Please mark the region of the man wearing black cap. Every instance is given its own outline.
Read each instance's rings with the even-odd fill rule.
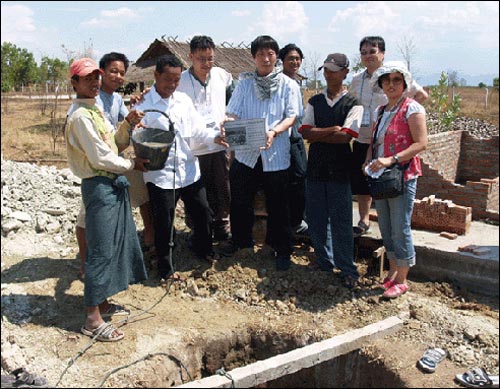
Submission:
[[[363,112],[363,108],[356,98],[348,93],[342,85],[349,71],[349,61],[346,55],[340,53],[328,54],[323,65],[318,70],[323,70],[327,86],[323,92],[309,99],[300,131],[310,143],[306,181],[306,212],[308,216],[309,230],[316,256],[316,262],[312,268],[329,271],[335,266],[340,269],[344,286],[351,288],[356,286],[359,275],[353,257],[352,200],[350,181],[351,161],[351,151],[349,142],[358,135]]]

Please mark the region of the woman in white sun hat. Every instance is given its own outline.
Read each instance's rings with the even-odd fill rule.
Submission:
[[[405,91],[412,82],[412,77],[403,62],[395,61],[386,63],[375,71],[370,81],[371,86],[374,91],[382,89],[388,100],[388,104],[378,107],[375,113],[377,119],[373,127],[371,145],[368,150],[363,172],[366,165],[370,165],[370,170],[374,172],[395,164],[407,165],[404,175],[404,190],[402,194],[394,198],[375,200],[379,225],[390,266],[387,276],[383,281],[384,297],[389,298],[395,298],[405,293],[409,288],[406,282],[409,269],[416,264],[416,258],[411,231],[411,219],[417,186],[417,178],[423,174],[418,153],[426,149],[427,141],[426,112],[423,106],[411,98],[405,96]]]

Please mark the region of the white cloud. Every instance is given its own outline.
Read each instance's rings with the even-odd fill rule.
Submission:
[[[123,26],[129,23],[136,22],[141,18],[137,11],[132,10],[126,7],[122,7],[117,9],[111,10],[103,10],[99,12],[99,16],[97,17],[86,20],[81,23],[80,26],[86,28],[92,27],[105,28],[115,28]]]
[[[235,10],[231,12],[231,15],[235,17],[243,17],[251,15],[251,11],[249,10]]]
[[[52,26],[38,27],[35,21],[36,16],[33,10],[27,6],[18,4],[14,5],[4,5],[2,2],[1,11],[1,41],[11,43],[22,49],[26,49],[32,53],[38,62],[42,56],[54,57],[56,53],[54,52],[53,41],[54,37],[59,35],[57,28]]]
[[[384,37],[387,41],[399,36],[409,35],[418,37],[419,46],[423,48],[427,45],[434,46],[440,44],[440,38],[443,45],[450,41],[465,40],[463,34],[469,34],[467,40],[471,40],[481,47],[498,47],[498,41],[499,9],[498,2],[477,1],[467,2],[453,1],[431,2],[427,1],[411,2],[395,2],[372,1],[359,3],[354,6],[338,12],[333,16],[327,30],[334,32],[350,31],[353,35],[360,39],[367,35],[378,35]]]
[[[354,7],[337,12],[331,20],[328,26],[327,30],[333,32],[341,32],[350,31],[350,33],[360,38],[367,35],[388,35],[394,32],[398,29],[401,16],[395,6],[395,3],[375,2],[357,3]]]
[[[262,34],[270,35],[277,40],[281,40],[301,34],[307,30],[309,19],[305,13],[303,5],[297,1],[287,1],[283,2],[279,1],[274,1],[265,4],[260,19],[255,26],[255,30],[262,31]]]
[[[18,44],[24,42],[33,42],[36,38],[36,27],[34,23],[33,12],[30,8],[22,5],[18,5],[6,6],[2,5],[1,10],[1,38],[2,42],[9,42]]]

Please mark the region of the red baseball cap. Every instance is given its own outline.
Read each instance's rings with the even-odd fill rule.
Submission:
[[[93,59],[89,58],[82,58],[74,61],[73,62],[70,67],[70,77],[73,77],[75,75],[82,76],[86,76],[98,70],[101,75],[105,73],[97,64]]]

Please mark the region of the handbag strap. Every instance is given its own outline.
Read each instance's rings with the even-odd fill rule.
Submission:
[[[384,105],[378,112],[375,130],[373,137],[372,148],[372,159],[374,158],[375,154],[375,144],[377,143],[377,139],[379,132],[379,128],[380,122],[386,107],[386,105]]]
[[[375,132],[373,136],[372,149],[372,159],[374,158],[375,154],[375,146],[377,142],[377,138],[379,134],[379,129],[381,119],[387,106],[388,105],[385,105],[381,107],[381,108],[378,112],[376,125],[375,130]],[[396,114],[399,110],[403,100],[404,100],[403,95],[396,104],[394,108],[390,111],[388,112],[396,112]],[[411,160],[405,164],[399,164],[403,171],[407,169],[409,166]],[[391,167],[398,164],[394,163]],[[390,122],[387,124],[390,125]]]

